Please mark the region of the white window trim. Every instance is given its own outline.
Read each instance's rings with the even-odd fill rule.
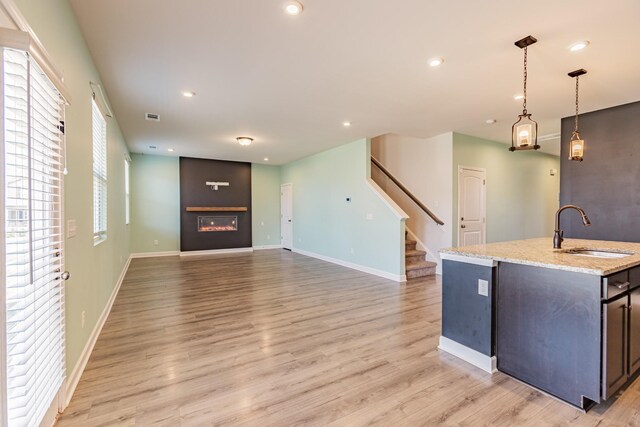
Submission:
[[[93,193],[93,233],[94,247],[107,240],[108,224],[108,150],[107,123],[103,113],[96,101],[92,97],[92,151],[93,163],[92,171]],[[102,165],[104,172],[103,176],[97,176],[100,174],[96,170],[96,147],[94,123],[96,111],[98,113],[104,127],[103,136],[103,141],[102,154],[104,165]],[[100,196],[104,198],[100,206],[101,212],[98,213],[97,220],[99,224],[96,224],[96,206],[98,202],[96,198]],[[96,180],[104,193],[105,194],[97,194],[96,191]],[[96,225],[98,225],[98,229],[96,232]]]

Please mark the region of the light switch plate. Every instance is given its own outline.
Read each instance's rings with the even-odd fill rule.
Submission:
[[[478,281],[478,294],[482,296],[489,296],[488,281],[480,279]]]
[[[67,238],[72,238],[76,236],[77,228],[76,220],[75,219],[71,219],[67,221]]]

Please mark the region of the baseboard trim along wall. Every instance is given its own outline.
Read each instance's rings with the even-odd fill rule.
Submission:
[[[130,255],[125,264],[110,297],[93,329],[77,363],[70,375],[68,375],[62,388],[64,395],[61,401],[60,409],[61,411],[67,408],[85,369],[91,354],[98,338],[109,315],[116,298],[133,257]]]
[[[454,341],[443,336],[440,336],[438,349],[457,357],[489,373],[493,374],[497,372],[497,360],[495,356],[488,356]]]
[[[181,252],[178,254],[182,257],[187,256],[195,256],[208,255],[221,254],[236,253],[249,252],[253,252],[254,249],[251,247],[247,247],[245,248],[219,249],[210,250],[192,251],[187,251]]]
[[[315,253],[295,248],[293,248],[292,252],[318,259],[352,269],[381,277],[398,282],[406,282],[406,275],[397,275],[380,270],[365,266],[329,257]]]
[[[136,258],[148,258],[157,257],[176,256],[180,255],[180,251],[164,251],[160,252],[151,252],[137,253],[133,253],[129,256],[133,259]]]
[[[253,250],[262,250],[277,249],[281,249],[282,247],[283,246],[279,244],[277,245],[265,245],[253,246]]]

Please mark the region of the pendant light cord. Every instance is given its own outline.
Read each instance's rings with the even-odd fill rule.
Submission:
[[[579,76],[576,76],[576,84],[575,105],[575,125],[574,134],[579,134],[578,130],[579,110]]]
[[[528,46],[524,46],[524,87],[523,96],[524,94],[523,101],[523,115],[527,115],[527,52]]]

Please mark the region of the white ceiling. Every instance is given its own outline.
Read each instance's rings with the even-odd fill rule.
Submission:
[[[305,12],[295,18],[283,13],[283,0],[70,0],[77,16],[130,149],[135,152],[261,162],[268,156],[271,164],[280,164],[364,137],[371,137],[390,132],[407,136],[428,137],[452,130],[506,142],[510,141],[510,127],[522,107],[512,96],[522,90],[522,51],[512,43],[530,33],[539,41],[529,49],[529,110],[540,123],[540,135],[557,134],[560,129],[560,119],[574,113],[574,82],[566,73],[582,67],[589,71],[581,80],[581,111],[589,111],[640,100],[640,0],[562,0],[525,1],[503,0],[467,1],[383,0],[303,0]],[[571,53],[567,46],[583,38],[592,42],[586,50]],[[247,135],[256,138],[251,147],[239,147],[234,137]],[[438,68],[428,67],[428,58],[443,56],[446,62]],[[542,142],[548,152],[559,152],[559,140]],[[161,114],[160,123],[143,120],[146,112]],[[193,90],[198,94],[189,100],[181,95],[182,90]],[[497,124],[485,125],[485,119],[497,119]],[[354,122],[350,128],[343,127],[344,120]]]

